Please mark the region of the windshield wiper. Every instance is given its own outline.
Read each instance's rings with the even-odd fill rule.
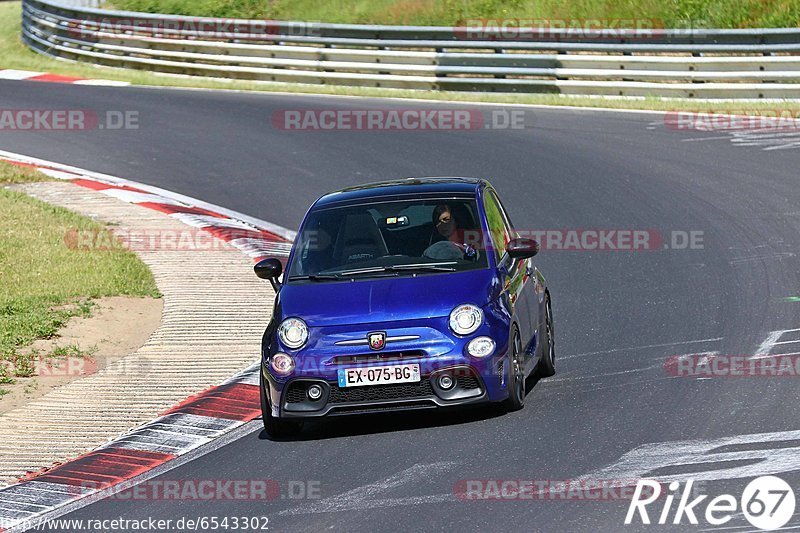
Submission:
[[[343,271],[336,274],[343,277],[354,275],[371,274],[389,272],[414,271],[445,271],[449,272],[456,271],[456,268],[445,266],[457,263],[451,262],[450,263],[416,264],[394,265],[373,267]]]
[[[447,265],[457,264],[452,262],[450,263],[422,264],[417,264],[395,265],[387,268],[394,271],[445,271],[449,272],[456,271],[456,268],[447,266]]]
[[[287,281],[299,281],[304,280],[317,281],[321,281],[336,280],[340,279],[340,275],[336,274],[314,274],[310,275],[300,275],[290,276]]]
[[[338,272],[337,276],[345,277],[349,276],[367,274],[383,273],[387,272],[391,272],[391,268],[384,266],[379,266],[377,267],[371,267],[360,269],[355,269],[344,271]]]
[[[351,276],[389,273],[394,272],[414,271],[433,272],[451,272],[456,271],[456,268],[446,265],[453,265],[458,264],[455,262],[446,262],[442,263],[427,263],[380,266],[349,270],[326,274],[297,275],[288,277],[288,281],[298,281],[302,280],[319,281],[337,280]]]

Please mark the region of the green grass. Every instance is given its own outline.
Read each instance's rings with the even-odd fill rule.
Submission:
[[[82,349],[78,344],[69,344],[62,346],[56,346],[47,356],[48,359],[53,358],[85,358],[90,356],[97,352],[97,347],[95,346],[88,349]]]
[[[12,361],[7,361],[3,359],[0,362],[0,384],[14,384],[15,380],[9,374],[9,363]]]
[[[719,112],[756,113],[760,110],[771,111],[777,109],[800,112],[800,102],[791,99],[781,103],[770,102],[739,104],[735,102],[701,102],[689,100],[650,98],[638,100],[585,97],[570,97],[554,94],[550,95],[528,94],[503,94],[433,91],[275,83],[261,83],[249,81],[233,81],[199,77],[179,77],[134,70],[94,66],[89,64],[56,60],[33,52],[21,43],[19,38],[21,3],[15,2],[0,2],[0,68],[31,70],[67,75],[125,81],[138,85],[185,88],[332,95],[406,99],[410,98],[456,102],[475,102],[509,104],[526,104],[556,106],[577,106],[603,108],[671,111],[676,110],[713,110]]]
[[[118,69],[102,69],[102,75],[100,69],[89,64],[71,63],[56,60],[33,52],[20,41],[21,13],[21,2],[13,2],[0,2],[0,68],[40,71],[68,75],[110,79],[122,81],[131,81],[131,73]]]
[[[100,224],[70,211],[34,199],[20,192],[0,188],[0,272],[0,358],[15,363],[15,375],[26,375],[27,355],[19,351],[36,339],[53,337],[70,317],[90,315],[90,300],[100,297],[122,295],[159,297],[158,291],[151,273],[133,252],[122,248],[105,251],[74,249],[67,246],[65,236],[71,231],[106,231]],[[38,176],[0,162],[0,184],[23,181],[21,176],[27,175],[36,180]]]
[[[35,372],[35,363],[36,359],[39,355],[39,352],[34,350],[28,353],[19,353],[14,349],[4,351],[2,356],[4,360],[11,363],[15,377],[24,378],[33,376]]]
[[[644,19],[659,21],[665,27],[685,27],[689,24],[720,28],[777,27],[794,27],[800,25],[800,2],[795,0],[511,0],[227,0],[110,0],[114,7],[126,10],[220,17],[317,21],[347,23],[434,25],[452,26],[469,19],[494,19],[501,18],[570,20],[587,19],[597,20]]]
[[[45,181],[49,181],[52,179],[33,168],[4,164],[0,163],[0,185],[14,184]]]

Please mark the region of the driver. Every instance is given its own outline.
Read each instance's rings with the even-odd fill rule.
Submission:
[[[464,237],[464,231],[458,227],[458,223],[449,205],[445,204],[440,204],[433,210],[432,219],[436,232],[445,239],[434,243],[424,251],[423,256],[428,258],[441,260],[452,259],[466,259],[473,260],[477,259],[477,251],[474,246],[468,243]]]

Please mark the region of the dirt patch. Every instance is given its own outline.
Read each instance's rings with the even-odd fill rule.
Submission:
[[[36,341],[23,352],[37,354],[33,359],[35,368],[31,377],[15,377],[16,383],[0,385],[0,389],[5,389],[8,393],[0,396],[0,415],[40,397],[54,388],[93,373],[114,361],[133,353],[145,343],[161,323],[163,300],[152,298],[124,297],[103,297],[94,301],[90,318],[77,317],[70,319],[66,326],[60,330],[56,338]]]

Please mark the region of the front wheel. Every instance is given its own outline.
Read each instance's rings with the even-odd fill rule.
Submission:
[[[546,293],[545,308],[545,318],[544,337],[542,340],[542,348],[541,357],[537,366],[537,372],[539,378],[549,377],[555,374],[555,335],[554,331],[552,313],[550,296]]]
[[[513,332],[511,348],[509,355],[509,379],[507,384],[509,396],[505,403],[507,411],[515,411],[523,408],[525,399],[526,391],[524,360],[524,354],[521,348],[521,341],[516,327]]]
[[[267,388],[264,376],[260,375],[260,396],[263,426],[265,431],[270,438],[276,439],[290,437],[299,433],[302,429],[303,424],[302,421],[290,420],[285,420],[272,416],[271,409],[267,397]]]

